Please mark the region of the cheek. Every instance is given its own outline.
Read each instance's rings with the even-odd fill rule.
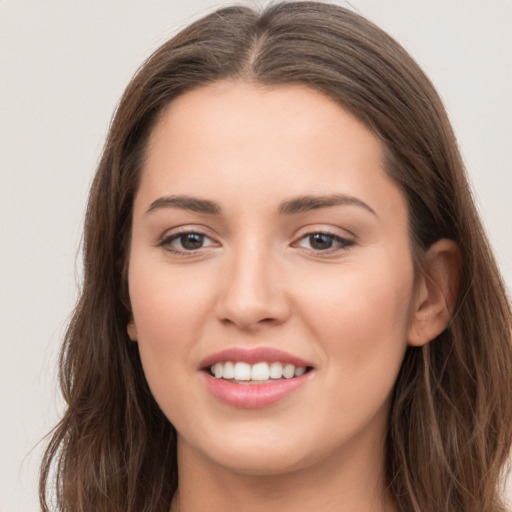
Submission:
[[[157,400],[161,390],[184,382],[197,360],[198,340],[202,339],[202,332],[206,323],[205,313],[208,308],[205,304],[211,295],[204,280],[189,275],[185,272],[171,272],[166,265],[157,265],[150,267],[139,265],[136,259],[131,264],[129,279],[130,299],[137,332],[137,340],[144,371]]]
[[[209,294],[200,280],[192,280],[181,278],[179,273],[169,274],[168,268],[163,272],[161,266],[159,271],[141,272],[135,267],[130,282],[130,294],[134,318],[137,329],[137,341],[144,373],[154,398],[165,415],[178,431],[193,431],[198,423],[194,405],[198,399],[194,394],[195,390],[193,381],[196,371],[198,340],[202,338],[201,331],[205,323],[203,302],[208,298]],[[195,422],[189,418],[196,418]]]
[[[344,395],[353,405],[363,398],[381,400],[389,394],[395,381],[405,352],[413,285],[412,265],[399,269],[388,267],[381,262],[380,266],[344,269],[337,279],[326,279],[321,286],[317,278],[310,288],[316,291],[302,297],[302,313],[305,318],[312,337],[318,340],[320,357],[324,357],[324,364],[330,370],[326,373],[332,385],[328,389],[344,389]]]
[[[382,264],[380,268],[372,268],[368,266],[360,268],[344,268],[336,275],[326,275],[325,278],[318,274],[311,276],[310,284],[304,281],[304,274],[301,283],[302,290],[298,289],[296,295],[300,297],[303,313],[307,315],[308,310],[315,313],[310,316],[312,323],[321,328],[332,328],[333,334],[337,331],[344,332],[352,329],[353,335],[349,339],[364,344],[372,342],[372,338],[364,334],[374,331],[385,335],[386,331],[405,331],[411,303],[413,283],[412,268],[399,272],[391,272]]]
[[[129,275],[129,290],[131,303],[139,339],[155,342],[161,341],[165,345],[169,345],[168,340],[180,339],[183,332],[201,325],[201,318],[207,301],[211,294],[208,289],[208,282],[197,272],[193,273],[189,270],[175,271],[163,262],[151,266],[141,264],[136,260],[131,263]]]

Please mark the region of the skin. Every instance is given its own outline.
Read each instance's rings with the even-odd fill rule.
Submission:
[[[152,134],[134,206],[128,280],[134,321],[127,326],[130,337],[138,343],[146,378],[161,409],[177,429],[180,485],[172,510],[247,511],[392,511],[394,505],[383,484],[384,439],[391,393],[407,344],[424,344],[445,327],[449,283],[445,270],[451,247],[441,244],[425,261],[432,261],[430,279],[415,275],[407,229],[407,209],[401,191],[383,170],[383,150],[377,137],[343,108],[319,93],[300,86],[265,88],[245,83],[226,81],[203,87],[175,99],[166,110]],[[271,406],[255,409],[235,408],[216,399],[206,388],[199,364],[204,357],[227,347],[275,347],[307,360],[313,367],[304,386]],[[366,204],[342,204],[289,214],[278,212],[282,202],[302,196],[346,195]],[[197,212],[157,201],[173,194],[215,201],[222,213]],[[328,233],[349,242],[340,243],[331,237],[332,247],[325,251],[311,245],[311,233]],[[205,234],[199,249],[187,250],[178,234],[188,232]]]

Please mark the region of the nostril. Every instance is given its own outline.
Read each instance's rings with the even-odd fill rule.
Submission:
[[[256,263],[245,262],[243,269],[235,270],[226,286],[219,295],[216,307],[216,316],[225,325],[234,325],[244,329],[250,329],[258,326],[269,325],[278,325],[287,319],[290,313],[289,305],[284,292],[273,284],[273,280],[261,275],[263,271],[257,271],[260,265]]]
[[[278,318],[268,317],[261,318],[261,319],[245,317],[232,315],[231,317],[225,317],[220,319],[223,325],[229,326],[231,325],[236,326],[242,329],[252,329],[258,326],[267,325],[277,325],[282,321]]]

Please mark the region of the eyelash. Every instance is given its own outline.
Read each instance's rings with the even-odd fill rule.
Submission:
[[[336,234],[325,231],[314,231],[302,235],[297,241],[292,244],[293,247],[301,247],[315,254],[331,254],[340,251],[346,250],[356,243],[352,240],[346,239]],[[177,233],[164,237],[157,245],[164,248],[167,251],[175,255],[182,256],[187,256],[196,254],[203,249],[215,244],[215,242],[207,246],[202,246],[195,249],[174,249],[171,244],[175,241],[187,236],[196,235],[201,238],[201,243],[206,239],[212,241],[211,237],[200,231],[196,231],[190,230]],[[309,238],[311,243],[311,238],[319,236],[326,237],[330,242],[339,244],[337,248],[330,247],[323,249],[306,248],[300,245],[300,242]]]
[[[344,238],[336,234],[325,231],[315,231],[307,233],[299,238],[298,241],[292,245],[301,247],[300,242],[309,238],[311,243],[311,237],[321,236],[326,237],[333,243],[337,243],[339,247],[335,248],[330,247],[323,249],[304,248],[316,254],[331,254],[340,251],[346,250],[355,244],[355,241]]]
[[[205,239],[211,240],[211,237],[202,232],[198,231],[191,230],[189,231],[185,231],[166,236],[158,243],[158,246],[163,248],[167,251],[175,255],[182,256],[187,256],[192,254],[196,254],[199,250],[206,248],[203,246],[196,249],[192,249],[188,250],[184,248],[182,249],[174,249],[171,244],[175,241],[188,236],[192,235],[196,235],[202,238],[202,242]]]

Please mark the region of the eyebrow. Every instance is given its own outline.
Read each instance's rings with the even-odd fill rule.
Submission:
[[[153,201],[145,213],[151,213],[160,210],[160,209],[172,207],[196,212],[217,215],[221,213],[221,209],[219,205],[212,201],[189,196],[183,195],[173,195],[169,196],[164,196]]]
[[[358,206],[377,216],[376,212],[367,204],[359,199],[353,196],[341,194],[333,194],[329,195],[316,196],[310,195],[302,196],[285,201],[279,206],[278,211],[280,215],[292,215],[318,209],[344,205]],[[221,214],[222,210],[219,204],[213,201],[185,195],[173,195],[161,197],[152,202],[145,213],[151,213],[166,208],[177,208],[190,211],[215,215]]]
[[[341,194],[331,194],[333,195],[317,196],[309,195],[299,197],[286,201],[280,205],[279,213],[287,215],[301,213],[312,210],[343,205],[351,205],[363,208],[377,217],[376,213],[368,204],[353,196]]]

